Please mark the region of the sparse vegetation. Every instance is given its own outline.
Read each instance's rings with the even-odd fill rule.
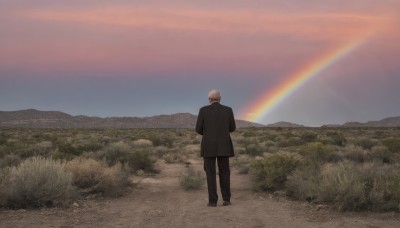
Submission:
[[[94,193],[102,193],[106,195],[119,195],[124,191],[124,187],[128,185],[128,173],[123,168],[120,163],[114,164],[113,166],[109,167],[106,163],[92,159],[78,158],[70,161],[66,164],[66,170],[72,173],[72,178],[74,185],[81,189],[81,192],[85,194]]]
[[[0,188],[1,194],[0,199],[4,206],[8,206],[14,208],[39,207],[56,205],[66,201],[71,195],[73,189],[72,186],[72,174],[64,170],[64,162],[56,161],[50,159],[38,157],[34,157],[26,160],[16,167],[12,167],[7,170],[3,170],[1,180]]]
[[[400,128],[250,128],[237,130],[232,135],[236,156],[232,163],[237,173],[244,174],[243,178],[251,178],[257,190],[284,193],[293,199],[328,205],[338,210],[347,211],[399,211],[400,199]],[[191,159],[198,159],[200,139],[192,129],[6,129],[0,129],[0,205],[13,208],[51,206],[68,201],[74,188],[78,189],[77,194],[98,194],[111,196],[120,195],[124,191],[129,175],[143,176],[155,173],[155,161],[162,158],[167,164],[190,165]],[[197,172],[191,167],[181,176],[180,183],[184,189],[193,189],[200,188],[204,181],[203,172]],[[69,175],[70,181],[64,188],[66,194],[58,192]],[[54,188],[50,188],[46,181],[56,179]],[[54,165],[35,166],[30,163],[50,163]],[[44,181],[40,188],[32,183],[40,180]],[[24,184],[21,180],[23,176],[31,181]],[[49,195],[42,195],[46,191],[53,192]],[[37,201],[37,195],[45,197]],[[28,173],[26,166],[33,170]],[[28,193],[21,193],[23,188]],[[28,199],[23,201],[21,195]],[[54,194],[60,197],[49,197]]]
[[[205,179],[202,173],[203,172],[197,171],[191,167],[188,167],[185,174],[184,173],[180,179],[180,183],[182,187],[186,190],[194,190],[199,189],[203,186]]]
[[[253,177],[254,183],[256,189],[265,190],[278,190],[282,188],[287,180],[287,176],[293,172],[300,163],[300,161],[294,157],[289,155],[283,155],[276,154],[260,159],[254,160],[251,166],[251,172]]]

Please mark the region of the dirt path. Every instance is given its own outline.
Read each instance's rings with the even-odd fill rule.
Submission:
[[[304,203],[295,202],[259,193],[254,193],[251,189],[251,184],[247,175],[239,175],[234,167],[232,174],[232,201],[233,205],[225,207],[221,206],[214,208],[207,207],[207,196],[205,186],[200,190],[186,192],[179,186],[179,178],[185,170],[185,164],[167,164],[158,161],[157,166],[162,172],[153,177],[135,177],[131,180],[137,184],[130,193],[123,197],[115,199],[93,200],[86,201],[79,207],[67,209],[17,210],[18,211],[0,210],[0,227],[147,227],[284,227],[400,227],[400,215],[396,213],[375,214],[371,213],[339,213],[330,211],[326,209],[319,210],[314,206]],[[202,165],[200,160],[190,160],[195,169],[201,170]]]

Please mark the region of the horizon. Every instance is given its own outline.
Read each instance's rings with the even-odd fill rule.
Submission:
[[[3,32],[0,38],[0,110],[9,111],[29,109],[59,111],[70,114],[103,117],[145,117],[183,113],[197,115],[200,107],[208,104],[207,95],[211,89],[220,89],[222,97],[222,104],[232,107],[236,118],[266,125],[282,121],[308,126],[374,121],[394,116],[400,116],[400,107],[398,103],[400,79],[400,43],[400,16],[397,11],[400,7],[400,2],[393,0],[374,1],[370,0],[287,1],[272,1],[250,0],[245,2],[236,0],[213,2],[208,0],[199,2],[176,0],[169,1],[151,0],[145,2],[121,0],[111,1],[78,1],[58,2],[43,0],[0,1],[0,26]]]
[[[94,115],[78,114],[73,114],[66,112],[58,110],[40,110],[33,108],[27,108],[29,109],[15,110],[8,111],[0,110],[0,112],[10,112],[29,111],[50,112],[60,112],[69,115],[73,117],[82,116],[97,118],[149,118],[166,115],[167,116],[181,114],[187,114],[195,116],[197,116],[197,114],[186,112],[169,113],[164,113],[146,116],[98,116]],[[298,125],[301,125],[305,127],[322,127],[326,125],[342,125],[346,123],[366,123],[376,121],[380,121],[384,119],[400,117],[400,115],[398,116],[389,116],[382,118],[373,120],[361,121],[354,120],[341,123],[325,123],[318,126],[303,125],[295,122],[292,122],[283,120],[277,121],[273,123],[264,124],[260,124],[266,126],[281,123],[286,123]],[[242,119],[235,117],[235,120],[243,121],[247,121],[253,123],[258,124],[260,123],[253,122],[248,120]]]

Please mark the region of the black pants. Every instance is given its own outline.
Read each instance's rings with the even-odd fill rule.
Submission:
[[[217,188],[216,179],[216,159],[218,162],[219,179],[221,191],[222,197],[224,201],[230,201],[231,196],[230,185],[230,176],[229,157],[204,157],[204,169],[206,173],[207,179],[208,190],[209,198],[209,203],[216,203],[218,200]]]

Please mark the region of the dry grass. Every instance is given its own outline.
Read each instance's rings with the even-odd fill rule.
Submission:
[[[73,190],[71,183],[72,183],[72,177],[71,173],[65,171],[63,162],[39,157],[34,157],[24,161],[19,165],[8,170],[7,175],[2,177],[2,201],[7,206],[17,208],[48,206],[57,205],[69,199]]]
[[[110,167],[104,162],[97,161],[93,159],[78,158],[67,162],[65,169],[72,173],[72,179],[74,184],[80,189],[82,193],[102,193],[106,195],[119,195],[123,193],[124,189],[128,184],[128,176],[126,172],[122,167],[121,163],[117,163]]]

